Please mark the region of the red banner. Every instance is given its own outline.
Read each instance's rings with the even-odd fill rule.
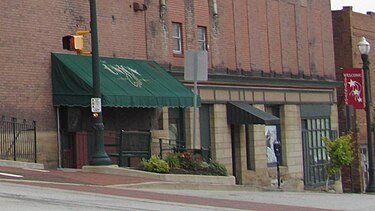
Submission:
[[[358,68],[345,68],[343,71],[344,78],[344,82],[345,104],[347,105],[351,105],[356,109],[364,109],[365,105],[363,82],[363,74],[362,69]]]

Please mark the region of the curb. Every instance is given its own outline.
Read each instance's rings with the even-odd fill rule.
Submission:
[[[228,191],[252,191],[257,192],[272,191],[274,190],[266,190],[263,188],[253,186],[235,185],[229,185],[207,184],[198,184],[190,183],[168,182],[147,182],[145,183],[132,184],[107,186],[108,187],[120,188],[129,189],[156,189],[179,190],[201,190]]]
[[[0,160],[0,166],[9,167],[26,168],[42,170],[44,169],[44,165],[40,163],[36,163],[24,162],[18,161],[4,160]]]

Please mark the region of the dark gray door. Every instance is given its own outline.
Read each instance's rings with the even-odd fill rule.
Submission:
[[[330,129],[330,118],[317,118],[313,119],[311,118],[302,120],[302,125],[303,129],[302,133],[304,166],[304,182],[306,186],[315,186],[322,185],[325,183],[327,175],[326,169],[327,161],[329,160],[325,145],[323,141],[323,137],[328,137],[332,139],[336,138],[336,133]]]
[[[177,151],[182,151],[186,149],[186,145],[183,132],[184,125],[183,124],[183,110],[178,108],[170,108],[168,114],[169,112],[169,126],[170,140],[170,144],[174,146],[176,146]]]

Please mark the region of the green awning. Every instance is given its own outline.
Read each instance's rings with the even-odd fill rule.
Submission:
[[[153,61],[129,59],[104,57],[100,57],[100,62],[99,66],[102,101],[102,107],[190,107],[194,106],[194,96],[193,92],[182,84],[165,70],[160,65]],[[92,61],[91,56],[52,53],[52,60],[53,102],[54,106],[90,106],[93,92],[92,81]],[[198,96],[197,105],[200,105],[200,100]]]

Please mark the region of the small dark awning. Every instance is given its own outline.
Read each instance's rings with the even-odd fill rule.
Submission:
[[[280,124],[280,120],[279,118],[261,110],[254,107],[246,103],[242,102],[228,102],[227,107],[227,115],[228,123],[233,124],[262,124],[269,125]]]
[[[131,59],[104,57],[100,57],[99,69],[102,99],[102,107],[145,107],[149,108],[160,107],[190,107],[194,106],[194,95],[192,91],[186,87],[171,75],[158,64],[153,61]],[[52,60],[53,106],[79,106],[86,107],[91,105],[91,99],[93,95],[92,76],[92,60],[91,56],[52,53]],[[197,105],[200,106],[200,100],[198,96]]]

